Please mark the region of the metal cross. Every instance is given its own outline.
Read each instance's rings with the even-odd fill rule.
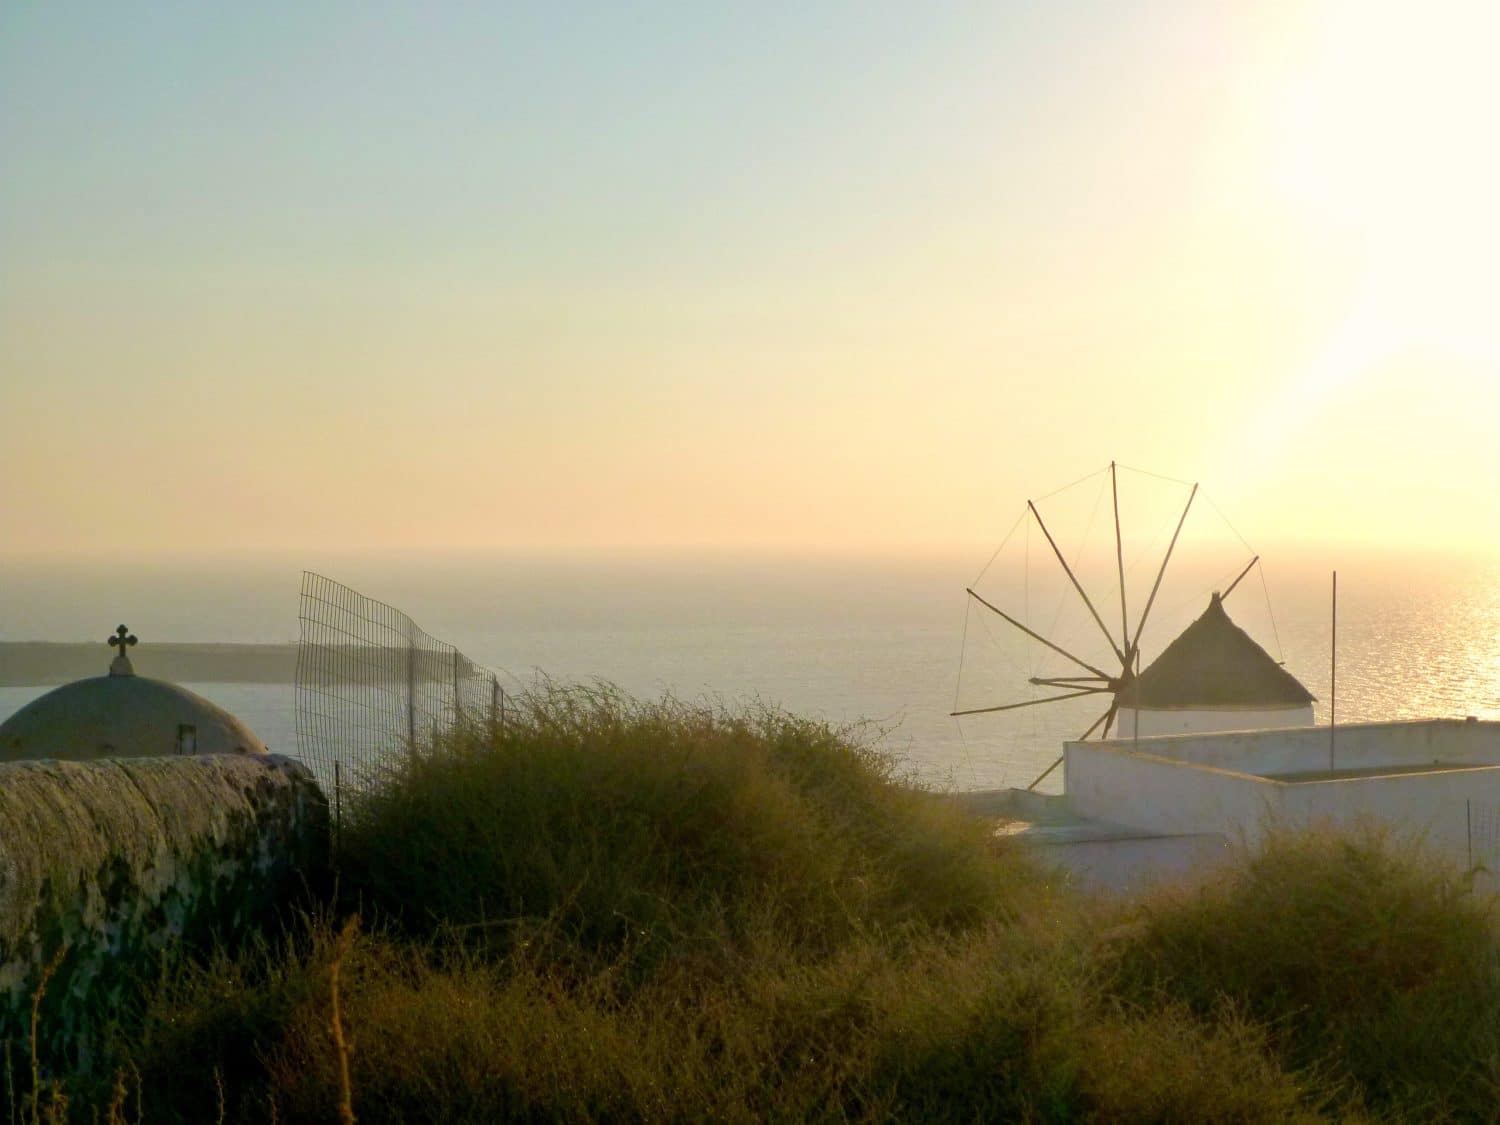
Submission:
[[[135,646],[138,642],[137,637],[129,633],[127,627],[122,624],[116,629],[116,635],[109,638],[107,642],[110,646],[119,648],[119,656],[124,657],[127,646]]]

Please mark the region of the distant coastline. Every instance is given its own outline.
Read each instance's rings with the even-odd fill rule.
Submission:
[[[132,650],[129,657],[138,674],[176,682],[281,684],[295,682],[297,645],[283,644],[175,643],[154,642]],[[106,673],[113,651],[102,642],[0,642],[0,687],[48,686]]]

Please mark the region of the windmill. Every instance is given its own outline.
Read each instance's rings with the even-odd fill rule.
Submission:
[[[1075,638],[1058,636],[1050,627],[1027,620],[1029,614],[998,595],[987,596],[976,589],[979,579],[965,589],[971,606],[1011,627],[1029,645],[1063,667],[1023,678],[1027,689],[1048,689],[1050,694],[981,705],[953,708],[954,717],[989,715],[1095,698],[1103,707],[1078,739],[1108,738],[1141,673],[1142,637],[1158,606],[1164,583],[1199,491],[1198,484],[1143,473],[1186,489],[1186,501],[1172,511],[1171,536],[1150,572],[1149,594],[1139,590],[1133,604],[1140,607],[1134,617],[1127,579],[1126,537],[1122,530],[1119,472],[1124,467],[1111,462],[1107,469],[1097,471],[1050,496],[1104,474],[1094,508],[1097,516],[1107,486],[1113,535],[1107,559],[1107,591],[1091,594],[1078,572],[1078,555],[1071,562],[1059,542],[1059,533],[1044,519],[1039,501],[1028,500],[1009,541],[1022,524],[1040,533],[1044,551],[1060,577],[1059,608],[1064,597],[1072,603],[1085,634]],[[1260,560],[1237,533],[1233,534],[1251,558],[1240,555],[1223,577],[1232,581],[1215,583],[1215,608],[1234,591]],[[1027,787],[1034,788],[1062,761],[1060,757]],[[965,644],[967,651],[969,634],[966,623]],[[1131,711],[1135,723],[1139,722],[1138,712]],[[1118,632],[1113,626],[1118,609]]]

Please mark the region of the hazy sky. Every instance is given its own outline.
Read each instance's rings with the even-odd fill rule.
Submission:
[[[995,540],[1023,500],[1116,459],[1202,483],[1255,543],[1357,541],[1500,551],[1500,147],[1495,143],[1500,17],[1493,3],[1374,3],[682,4],[48,3],[0,8],[0,551],[274,547],[932,546]]]

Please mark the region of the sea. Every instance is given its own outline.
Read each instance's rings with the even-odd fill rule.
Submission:
[[[1206,606],[1209,589],[1227,590],[1239,570],[1229,566],[1208,583],[1187,563],[1174,561],[1150,599],[1156,563],[1134,569],[1125,585],[1103,572],[1081,581],[1087,602],[1062,571],[1032,552],[1024,577],[989,573],[983,548],[917,553],[516,553],[145,557],[70,559],[0,557],[0,640],[99,640],[101,674],[111,654],[102,641],[122,622],[142,641],[283,642],[298,640],[301,572],[312,568],[401,609],[426,630],[499,674],[509,691],[523,690],[541,675],[562,682],[605,680],[635,695],[728,705],[765,704],[848,727],[889,754],[898,772],[931,789],[964,790],[1030,785],[1104,711],[1102,694],[1028,705],[1063,692],[1028,680],[1082,673],[1080,661],[1113,673],[1106,631],[1118,638],[1153,601],[1139,644],[1146,663]],[[1315,720],[1343,722],[1465,716],[1500,720],[1500,562],[1491,559],[1364,550],[1313,551],[1257,562],[1224,600],[1230,615],[1316,695]],[[277,752],[297,753],[295,688],[291,685],[192,683],[186,685],[241,717]],[[0,721],[49,688],[0,687]],[[1060,656],[966,592],[968,588],[1072,655]],[[956,717],[950,713],[1016,704],[1025,707]],[[1057,770],[1039,788],[1055,792],[1062,781]],[[1112,587],[1126,586],[1124,615]]]

